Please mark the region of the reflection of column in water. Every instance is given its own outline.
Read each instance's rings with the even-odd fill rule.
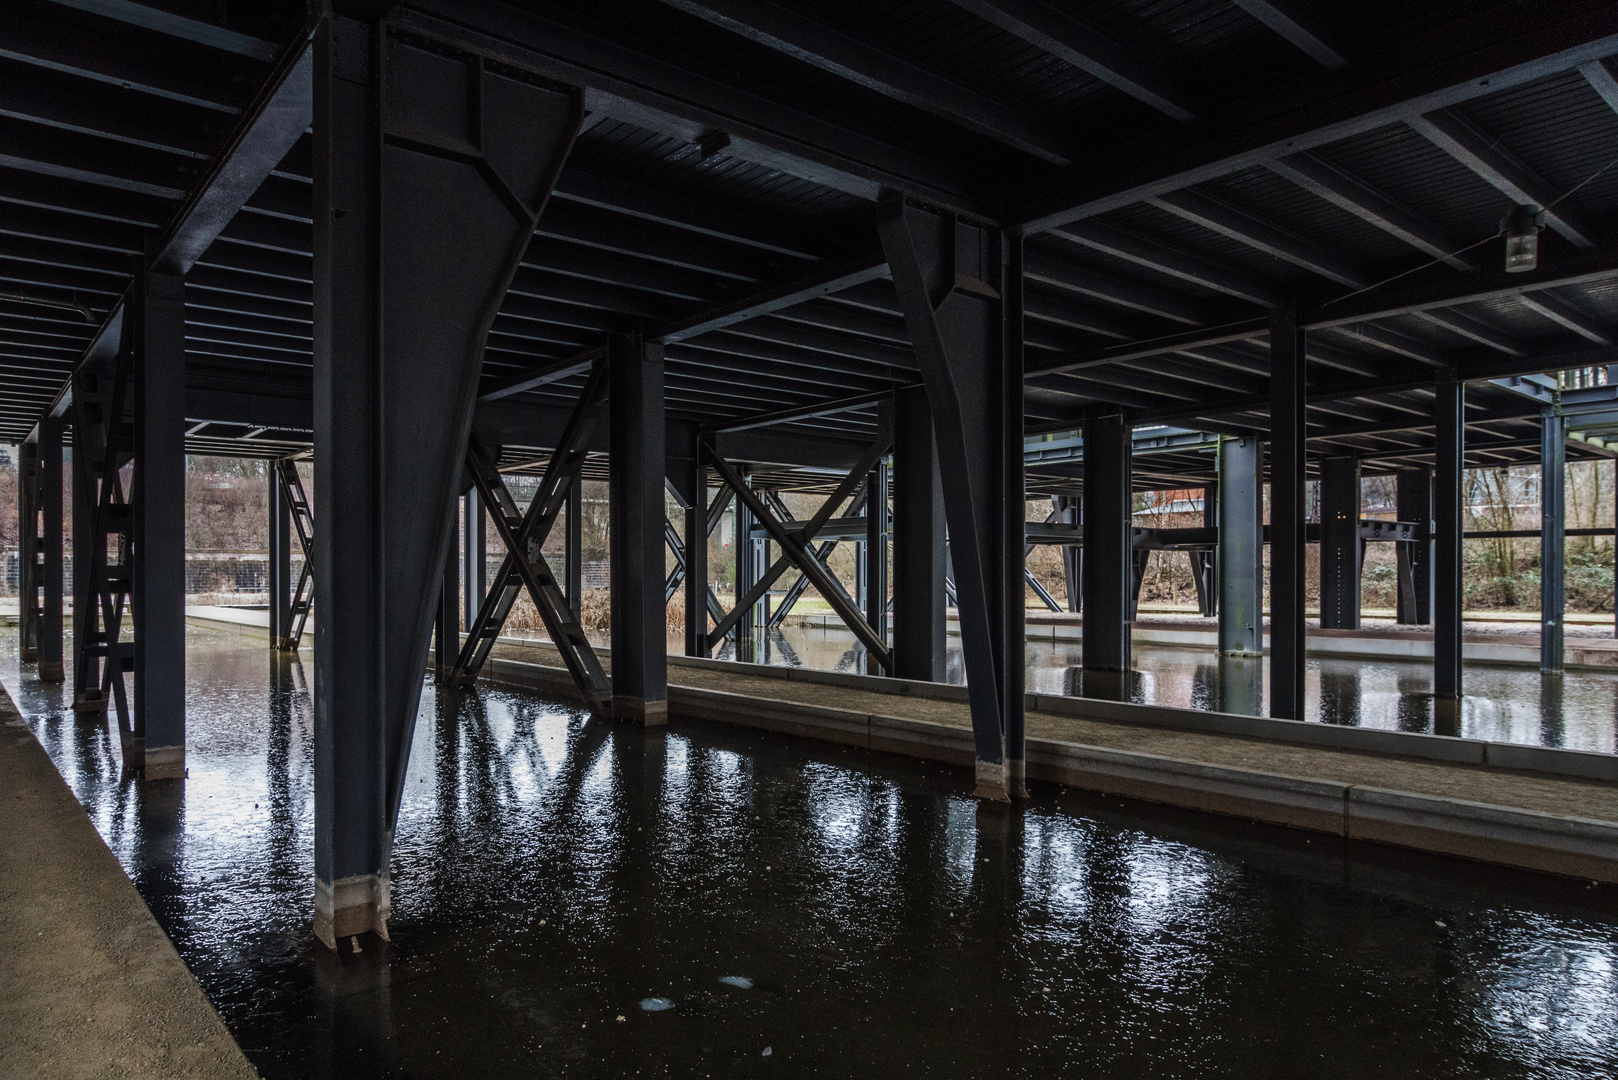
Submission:
[[[1192,676],[1192,686],[1189,707],[1201,711],[1220,711],[1218,707],[1219,695],[1219,674],[1216,665],[1198,663],[1195,667]]]
[[[1361,719],[1360,708],[1361,700],[1360,673],[1357,669],[1348,671],[1323,667],[1320,671],[1320,718],[1323,723],[1345,726],[1359,726]]]
[[[1551,673],[1542,673],[1540,689],[1541,743],[1547,747],[1563,747],[1565,743],[1564,690],[1564,678],[1561,672]]]
[[[1218,659],[1218,694],[1219,710],[1228,713],[1256,716],[1263,714],[1263,660],[1261,656],[1234,655],[1221,655]]]
[[[1063,695],[1071,697],[1082,696],[1083,668],[1078,666],[1070,666],[1063,672],[1062,691]]]
[[[1462,715],[1464,698],[1439,696],[1435,694],[1432,703],[1433,718],[1432,730],[1435,735],[1458,736],[1462,734]]]
[[[1397,679],[1398,700],[1396,708],[1396,724],[1399,731],[1423,733],[1430,731],[1433,720],[1432,711],[1433,699],[1430,676],[1424,671],[1418,675],[1401,671]]]

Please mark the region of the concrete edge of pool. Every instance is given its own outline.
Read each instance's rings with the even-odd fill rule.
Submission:
[[[83,1075],[86,1062],[101,1062],[109,1072],[131,1077],[201,1076],[223,1080],[250,1080],[258,1075],[24,719],[7,691],[0,690],[0,773],[7,781],[0,805],[0,882],[5,884],[0,909],[0,1073],[42,1077]]]
[[[1618,883],[1618,821],[1243,767],[1041,737],[1031,733],[1028,738],[1027,776],[1064,786],[1581,879]],[[670,683],[670,717],[709,720],[968,767],[974,760],[970,726]],[[490,679],[574,697],[566,669],[495,655],[486,667]],[[1609,816],[1618,808],[1618,786],[1604,781],[1533,774],[1534,784],[1565,790],[1576,801],[1611,794]],[[1444,761],[1421,761],[1426,767],[1475,775],[1481,788],[1520,771]],[[1322,752],[1360,757],[1395,759],[1395,755],[1364,750]],[[894,694],[896,708],[907,697]],[[1311,753],[1313,747],[1288,748]]]

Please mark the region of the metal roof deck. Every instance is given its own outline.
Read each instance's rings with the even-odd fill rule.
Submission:
[[[1310,454],[1357,453],[1376,472],[1430,457],[1430,381],[1448,364],[1469,378],[1472,463],[1537,461],[1537,403],[1487,379],[1618,363],[1618,64],[1618,10],[1608,3],[1367,5],[1341,6],[1216,0],[1044,3],[1040,0],[868,0],[824,4],[689,0],[498,4],[490,0],[416,0],[393,11],[401,33],[428,24],[548,77],[585,84],[590,115],[487,343],[484,390],[518,445],[540,454],[581,379],[551,371],[635,323],[678,330],[666,344],[669,417],[717,427],[871,394],[917,378],[898,304],[875,252],[875,197],[887,188],[1027,231],[1027,421],[1031,432],[1072,429],[1089,406],[1121,404],[1137,421],[1219,431],[1267,429],[1267,307],[1290,294],[1317,322],[1310,336]],[[285,85],[308,38],[305,5],[289,0],[223,9],[187,0],[13,0],[0,36],[0,435],[20,439],[52,403],[127,286],[135,255],[186,225],[186,202],[211,189],[263,96]],[[254,185],[187,274],[188,444],[195,452],[276,456],[308,446],[312,328],[309,140],[258,166]],[[1503,276],[1497,222],[1518,201],[1552,206],[1537,273]],[[856,443],[875,429],[868,408],[774,425],[784,438]],[[1140,476],[1180,487],[1206,473],[1205,454],[1158,457]],[[727,304],[747,317],[702,329]],[[1030,486],[1072,482],[1031,468]]]

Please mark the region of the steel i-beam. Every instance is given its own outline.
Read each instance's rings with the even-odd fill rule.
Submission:
[[[1359,536],[1360,510],[1360,463],[1354,457],[1334,456],[1321,461],[1320,588],[1321,625],[1323,629],[1358,629],[1360,624],[1362,559],[1363,543]]]
[[[1398,593],[1396,603],[1396,619],[1399,624],[1426,625],[1432,622],[1433,591],[1433,472],[1431,468],[1403,469],[1396,476],[1396,515],[1398,520],[1417,523],[1418,533],[1414,541],[1397,545]]]
[[[635,335],[614,335],[608,347],[610,425],[610,513],[611,573],[612,709],[615,716],[651,726],[667,722],[665,548],[664,346]]]
[[[1264,546],[1262,464],[1259,441],[1255,434],[1240,438],[1228,437],[1220,438],[1217,523],[1218,541],[1216,568],[1218,599],[1218,645],[1221,656],[1260,657],[1263,651],[1263,552]]]
[[[1566,419],[1559,408],[1548,408],[1541,415],[1541,510],[1540,597],[1541,618],[1540,639],[1540,668],[1543,673],[1559,674],[1563,671],[1565,638],[1564,615],[1566,602],[1565,585],[1565,527]]]
[[[1132,497],[1130,427],[1119,411],[1087,415],[1084,421],[1084,525],[1083,594],[1084,628],[1082,651],[1086,695],[1122,698],[1127,687],[1126,675],[1131,669],[1131,637],[1136,581],[1131,522]]]
[[[1462,695],[1463,516],[1464,422],[1464,383],[1457,379],[1453,369],[1445,369],[1434,385],[1435,463],[1433,497],[1434,655],[1434,691],[1440,711],[1453,714],[1438,718],[1449,722],[1440,729],[1458,733],[1458,700]]]

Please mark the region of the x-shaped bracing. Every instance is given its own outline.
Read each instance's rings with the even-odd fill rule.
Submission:
[[[844,502],[857,495],[872,468],[889,452],[892,437],[882,436],[868,447],[855,467],[802,529],[789,531],[764,500],[705,439],[702,443],[702,453],[737,499],[746,504],[750,512],[781,548],[782,554],[743,597],[738,597],[733,607],[717,625],[708,640],[719,642],[789,568],[796,566],[884,668],[891,671],[891,650],[865,619],[841,585],[809,547],[816,533]],[[738,536],[738,545],[748,538]]]
[[[286,506],[304,558],[296,584],[287,603],[286,618],[281,622],[287,633],[273,644],[279,650],[294,651],[298,649],[312,604],[312,515],[297,468],[296,461],[284,457],[273,464],[282,499]],[[280,603],[281,597],[273,597],[271,602]]]
[[[520,512],[494,462],[474,436],[469,442],[466,465],[496,526],[507,552],[473,621],[450,677],[451,685],[466,686],[475,681],[519,594],[526,589],[580,693],[598,715],[608,714],[612,690],[608,678],[541,550],[566,501],[571,486],[581,483],[582,469],[594,431],[604,417],[608,380],[604,358],[594,365],[527,511]]]

